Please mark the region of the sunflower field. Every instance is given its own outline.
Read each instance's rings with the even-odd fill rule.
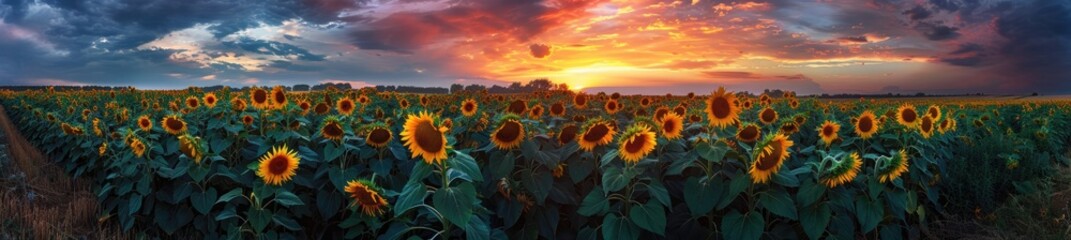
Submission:
[[[1070,105],[1063,101],[993,101],[982,99],[861,99],[835,100],[801,97],[789,92],[779,96],[737,94],[721,88],[707,94],[648,96],[558,91],[503,95],[472,91],[439,96],[380,92],[373,89],[288,92],[282,87],[206,92],[196,88],[178,91],[68,91],[40,90],[0,93],[0,100],[23,135],[71,175],[92,182],[101,208],[100,221],[154,236],[207,239],[559,239],[858,239],[916,239],[926,236],[929,224],[952,214],[991,211],[1011,193],[1023,190],[1029,181],[1053,172],[1054,166],[1067,163]]]

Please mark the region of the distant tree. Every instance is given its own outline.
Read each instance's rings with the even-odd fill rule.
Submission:
[[[460,84],[455,83],[450,86],[450,92],[452,93],[456,93],[460,92],[464,90],[464,86]]]
[[[305,84],[297,84],[292,87],[293,91],[309,91],[310,87],[309,85]]]

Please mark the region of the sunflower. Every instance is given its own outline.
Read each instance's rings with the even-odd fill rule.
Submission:
[[[534,119],[538,119],[542,117],[544,110],[543,106],[541,104],[537,104],[531,108],[529,112],[529,118]]]
[[[414,158],[418,156],[422,157],[425,163],[430,164],[437,164],[446,159],[447,155],[447,141],[443,131],[439,127],[435,127],[434,118],[426,112],[421,113],[408,115],[403,130],[400,134],[404,143],[410,150]]]
[[[464,116],[469,117],[474,116],[476,112],[478,109],[478,105],[476,101],[470,98],[462,102],[462,108],[461,106],[462,113]]]
[[[653,120],[657,122],[662,121],[662,118],[668,113],[672,111],[669,108],[664,106],[660,106],[654,111]],[[676,115],[680,116],[682,115],[678,114]]]
[[[615,133],[616,133],[613,127],[607,122],[596,122],[589,125],[580,137],[579,142],[580,149],[587,151],[592,151],[597,146],[604,145],[611,142]]]
[[[667,139],[676,139],[681,137],[681,132],[683,128],[683,118],[675,113],[673,112],[669,112],[662,117],[660,121],[660,129],[663,137]]]
[[[146,146],[144,144],[140,139],[136,138],[131,138],[131,140],[129,140],[128,144],[131,149],[133,154],[137,157],[142,157],[144,154],[146,150]]]
[[[935,121],[940,120],[942,116],[941,108],[937,105],[931,105],[927,110],[927,115],[928,115]]]
[[[285,182],[290,180],[296,173],[300,160],[296,153],[285,145],[281,147],[273,147],[273,150],[269,152],[260,159],[258,171],[256,173],[266,184],[275,185],[280,185]]]
[[[188,158],[193,159],[196,164],[200,164],[204,153],[205,152],[204,148],[201,144],[201,137],[194,137],[188,134],[183,135],[178,137],[179,143],[179,149],[181,153],[185,154]]]
[[[322,115],[327,114],[330,110],[330,106],[328,106],[328,104],[324,102],[320,102],[313,107],[313,112],[319,115]]]
[[[425,106],[426,107],[429,103],[430,101],[428,97],[426,96],[421,96],[419,100],[421,104],[421,106]]]
[[[410,105],[410,102],[406,99],[403,98],[399,100],[399,105],[401,109],[408,109]]]
[[[320,131],[321,135],[328,139],[335,141],[341,141],[344,135],[344,130],[338,118],[331,116],[333,117],[328,117],[323,120],[323,125]]]
[[[269,94],[266,90],[258,88],[252,88],[250,94],[250,99],[254,108],[259,109],[265,109],[269,107],[271,103],[269,101]]]
[[[306,115],[310,111],[312,107],[310,102],[307,100],[302,100],[298,102],[298,106],[302,111],[301,115]]]
[[[570,124],[562,128],[561,132],[557,135],[557,139],[560,144],[567,144],[575,140],[577,136],[578,128],[577,126],[573,125]]]
[[[243,100],[239,98],[236,97],[231,100],[232,108],[234,110],[239,112],[245,110],[247,107],[246,102]]]
[[[918,129],[920,133],[923,137],[925,139],[927,139],[932,136],[932,135],[934,131],[934,126],[935,126],[933,118],[930,117],[930,115],[926,115],[921,118],[921,119],[918,124]]]
[[[789,148],[794,145],[793,141],[789,140],[787,136],[779,134],[769,136],[755,148],[758,152],[753,160],[749,170],[753,183],[766,183],[770,179],[772,175],[777,173],[780,169],[784,162],[789,156]]]
[[[778,118],[778,113],[770,107],[766,107],[761,111],[760,112],[758,117],[761,123],[768,125],[774,123]]]
[[[336,103],[336,108],[339,113],[339,114],[346,115],[351,115],[355,108],[355,104],[353,100],[347,97],[345,98],[339,99]]]
[[[177,135],[187,130],[187,124],[181,119],[176,115],[171,115],[166,117],[161,120],[161,124],[168,133],[175,135]]]
[[[645,124],[635,124],[626,130],[622,136],[619,146],[619,156],[627,163],[634,164],[645,157],[651,152],[652,152],[657,144],[654,133],[650,131],[650,127]]]
[[[553,169],[552,174],[555,178],[561,178],[564,174],[565,167],[568,165],[563,162],[559,162]]]
[[[791,104],[789,104],[792,109],[796,109],[799,105],[799,103],[797,99],[793,98],[788,102]]]
[[[761,136],[761,129],[756,125],[752,123],[748,123],[739,129],[736,134],[736,138],[741,141],[748,143],[753,143],[758,140]]]
[[[828,166],[825,166],[829,168],[823,170],[821,179],[820,181],[829,188],[833,188],[844,184],[854,180],[861,168],[862,162],[858,153],[854,152],[845,156],[838,160],[834,158],[827,159],[832,164]]]
[[[914,107],[908,104],[901,105],[896,111],[896,118],[898,123],[908,128],[915,128],[918,123],[919,118],[919,114],[917,112]]]
[[[359,206],[361,211],[366,215],[375,217],[384,214],[385,210],[389,205],[387,201],[380,193],[382,190],[371,181],[366,179],[354,180],[349,181],[344,189],[346,193],[348,193],[353,200],[353,203],[349,206]]]
[[[723,87],[719,87],[717,91],[712,93],[710,97],[706,100],[707,106],[705,110],[707,115],[710,126],[723,127],[728,126],[738,120],[738,114],[740,110],[737,105],[737,101],[735,95],[731,93],[727,93]]]
[[[214,106],[218,103],[218,99],[215,94],[210,92],[204,95],[203,100],[205,104],[208,108],[214,108]]]
[[[147,115],[143,115],[138,118],[137,123],[139,128],[144,131],[150,131],[153,126],[153,123]]]
[[[956,127],[956,120],[953,118],[948,118],[941,120],[938,129],[941,134],[951,131],[954,131]]]
[[[277,109],[281,109],[285,107],[288,102],[284,87],[280,86],[275,86],[271,92],[271,104],[272,108]]]
[[[799,126],[797,123],[790,121],[783,123],[779,130],[781,134],[782,133],[786,135],[790,135],[798,132],[799,130]]]
[[[254,119],[251,115],[244,115],[241,119],[242,123],[247,126],[251,125],[253,123]]]
[[[508,117],[500,125],[491,135],[491,141],[498,149],[509,150],[518,147],[525,137],[525,127],[513,116],[512,118]]]
[[[362,104],[366,104],[370,103],[370,99],[366,96],[364,95],[360,95],[357,100],[358,102]]]
[[[828,120],[827,119],[820,127],[816,129],[818,131],[822,141],[824,144],[829,145],[838,137],[838,133],[841,127],[838,123]]]
[[[102,142],[98,149],[98,156],[104,156],[107,150],[107,142]]]
[[[903,149],[898,151],[894,151],[891,156],[883,156],[878,159],[877,164],[877,172],[880,182],[883,183],[897,179],[902,174],[908,171],[908,164],[909,164],[906,152]]]
[[[616,113],[621,110],[620,109],[621,105],[619,105],[619,102],[615,99],[611,99],[605,103],[604,108],[607,114],[611,114],[611,115]]]
[[[587,105],[588,101],[588,97],[585,94],[581,93],[577,93],[573,98],[574,108],[580,109],[584,109]]]
[[[199,98],[192,96],[188,97],[187,97],[185,102],[187,107],[192,109],[197,108],[200,104],[199,105],[200,100]]]
[[[857,119],[855,125],[855,133],[863,139],[868,139],[874,135],[878,131],[879,127],[877,120],[875,116],[871,111],[868,110],[863,112]]]
[[[678,113],[676,114],[682,117],[683,117],[687,115],[687,105],[683,103],[682,103],[677,106],[673,108],[673,112]]]
[[[367,145],[377,148],[381,148],[386,146],[393,138],[393,133],[387,128],[385,124],[381,124],[374,125],[371,129],[367,134],[365,140]]]

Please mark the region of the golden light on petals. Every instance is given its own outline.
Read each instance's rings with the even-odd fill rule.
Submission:
[[[711,126],[722,128],[738,121],[739,108],[736,104],[736,98],[734,94],[730,92],[726,92],[723,87],[719,87],[719,89],[711,94],[706,101],[707,105],[705,111],[708,117],[708,121]]]
[[[257,174],[266,184],[273,185],[280,185],[292,179],[296,172],[300,162],[300,159],[294,151],[284,145],[280,147],[275,147],[260,159]]]
[[[749,169],[749,173],[754,183],[765,183],[769,181],[771,177],[779,171],[784,162],[789,156],[789,148],[793,146],[794,142],[789,140],[787,136],[781,134],[777,134],[770,137],[761,144],[755,147],[758,151]]]
[[[381,190],[373,183],[369,180],[350,180],[344,189],[346,193],[348,193],[353,202],[350,206],[354,206],[359,207],[364,214],[372,217],[383,215],[386,209],[389,205],[386,199],[380,194]]]
[[[413,158],[420,157],[428,164],[436,164],[440,163],[447,158],[447,141],[445,136],[439,127],[435,126],[434,118],[426,112],[422,112],[418,114],[410,114],[407,118],[402,132],[400,133],[402,142],[409,148]]]

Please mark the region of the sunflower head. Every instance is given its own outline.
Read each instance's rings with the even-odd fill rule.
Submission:
[[[285,90],[282,86],[275,86],[271,92],[271,106],[276,109],[281,109],[285,107],[288,102]]]
[[[541,118],[544,112],[544,107],[540,104],[536,104],[530,109],[529,114],[529,118],[533,119],[537,119]]]
[[[929,116],[931,115],[925,115],[920,119],[917,127],[920,133],[923,137],[927,139],[932,136],[933,133],[935,129],[935,124],[934,120]]]
[[[768,125],[774,123],[778,118],[778,113],[773,109],[769,107],[765,108],[759,112],[759,116],[758,116],[761,123]]]
[[[147,149],[146,145],[139,138],[133,137],[128,140],[128,145],[130,148],[133,154],[137,157],[142,157]]]
[[[210,92],[210,93],[205,94],[203,98],[204,104],[209,108],[214,108],[214,106],[218,103],[218,99],[215,94]]]
[[[241,120],[243,124],[243,125],[248,126],[252,125],[254,121],[255,120],[253,116],[247,114],[242,116]]]
[[[898,108],[896,112],[896,116],[897,122],[904,126],[908,128],[915,128],[918,123],[919,118],[919,114],[912,105],[908,104],[904,104]]]
[[[440,163],[447,158],[447,141],[443,131],[435,124],[435,120],[433,116],[425,111],[418,114],[411,114],[407,117],[403,130],[400,134],[405,145],[409,148],[412,155],[415,158],[419,156],[428,164],[436,164]]]
[[[557,139],[559,143],[563,145],[571,142],[575,140],[577,136],[578,130],[579,129],[576,125],[569,124],[562,128],[561,132],[557,135]]]
[[[588,96],[582,93],[577,93],[573,98],[574,108],[579,109],[583,109],[587,106],[588,100]]]
[[[275,147],[260,159],[258,171],[256,173],[266,184],[278,186],[285,182],[289,181],[295,175],[300,162],[300,159],[294,151],[284,145],[280,147]]]
[[[927,115],[928,115],[934,120],[940,120],[942,116],[942,112],[940,106],[936,105],[931,105],[927,110]]]
[[[738,114],[740,110],[737,104],[736,96],[731,93],[727,93],[723,87],[719,87],[719,89],[711,94],[706,101],[707,105],[705,109],[708,119],[710,125],[721,128],[730,125],[738,120]]]
[[[757,141],[761,136],[761,130],[758,126],[753,123],[747,123],[738,129],[735,137],[739,140],[748,143],[753,143]]]
[[[776,174],[780,169],[784,162],[789,156],[789,148],[793,146],[794,142],[788,139],[788,137],[782,134],[769,135],[755,147],[757,151],[749,169],[749,173],[754,183],[764,183],[768,182],[772,175]]]
[[[187,124],[181,118],[176,115],[169,115],[161,120],[161,126],[169,133],[175,135],[179,135],[187,130]]]
[[[562,102],[559,102],[552,104],[550,108],[550,115],[556,117],[560,117],[564,116],[566,112],[565,106]]]
[[[338,114],[347,115],[353,114],[352,113],[356,107],[356,106],[353,100],[347,97],[345,98],[339,99],[336,103],[336,110],[340,113]]]
[[[650,131],[650,127],[642,123],[636,123],[631,126],[621,135],[622,137],[619,144],[619,155],[626,163],[635,164],[652,152],[657,144],[654,133]]]
[[[901,150],[897,151],[893,151],[890,156],[882,156],[877,161],[877,170],[876,172],[879,178],[880,182],[884,183],[890,181],[894,180],[901,176],[903,173],[908,171],[909,161],[905,150]]]
[[[841,127],[838,123],[828,120],[815,130],[819,131],[818,132],[822,142],[827,145],[830,145],[838,137],[838,133]]]
[[[595,147],[610,143],[616,133],[615,127],[612,127],[609,122],[605,122],[600,120],[593,120],[586,124],[585,129],[578,140],[579,142],[580,149],[587,151],[592,151]]]
[[[367,133],[365,140],[367,145],[377,148],[382,148],[388,145],[388,144],[393,138],[393,134],[387,126],[386,124],[380,122],[371,125],[370,129]]]
[[[379,216],[385,213],[385,209],[390,206],[387,200],[379,193],[383,190],[380,188],[370,180],[366,179],[361,179],[359,180],[353,180],[349,181],[344,189],[346,193],[348,193],[353,202],[350,206],[353,207],[355,206],[360,208],[363,213],[369,216]]]
[[[200,164],[204,154],[206,150],[202,143],[203,142],[200,137],[194,137],[189,134],[185,134],[178,137],[179,143],[179,148],[180,152],[184,154],[191,159],[197,164]]]
[[[307,100],[301,100],[300,102],[299,100],[298,106],[302,111],[301,115],[306,115],[310,111],[312,107],[311,103]]]
[[[329,116],[324,119],[322,125],[320,133],[325,138],[335,141],[341,141],[345,133],[342,124],[337,117]]]
[[[200,104],[200,99],[196,98],[198,97],[191,96],[189,97],[187,97],[185,102],[187,107],[188,108],[192,108],[190,109],[197,108]]]
[[[137,120],[138,127],[142,130],[147,132],[151,130],[153,126],[153,122],[150,119],[148,115],[141,115]]]
[[[232,109],[239,112],[244,111],[247,107],[246,102],[243,100],[239,98],[236,97],[231,100]]]
[[[254,108],[259,109],[264,109],[269,108],[271,104],[268,91],[260,88],[252,88],[250,91],[250,100]]]
[[[516,115],[508,114],[501,122],[498,127],[491,135],[491,141],[498,149],[507,150],[518,147],[525,137],[525,128],[523,124],[521,124]]]
[[[664,106],[657,107],[654,113],[653,118],[656,122],[658,121],[662,121],[662,118],[668,113],[672,111],[669,108]],[[682,116],[681,114],[677,114],[678,116]]]
[[[475,100],[471,99],[468,99],[464,101],[463,100],[461,110],[463,115],[467,117],[470,117],[475,115],[478,109],[478,104]]]
[[[862,163],[858,153],[854,152],[850,154],[843,154],[835,157],[833,156],[826,156],[822,163],[829,165],[823,166],[823,170],[820,174],[820,181],[829,188],[833,188],[850,182],[855,178],[860,170]]]
[[[878,131],[879,125],[878,121],[875,116],[871,111],[868,110],[863,112],[856,120],[854,129],[856,134],[863,139],[868,139],[874,135]]]
[[[683,118],[674,112],[669,112],[663,116],[660,121],[660,129],[662,136],[668,139],[676,139],[681,137],[681,132],[683,128]]]

